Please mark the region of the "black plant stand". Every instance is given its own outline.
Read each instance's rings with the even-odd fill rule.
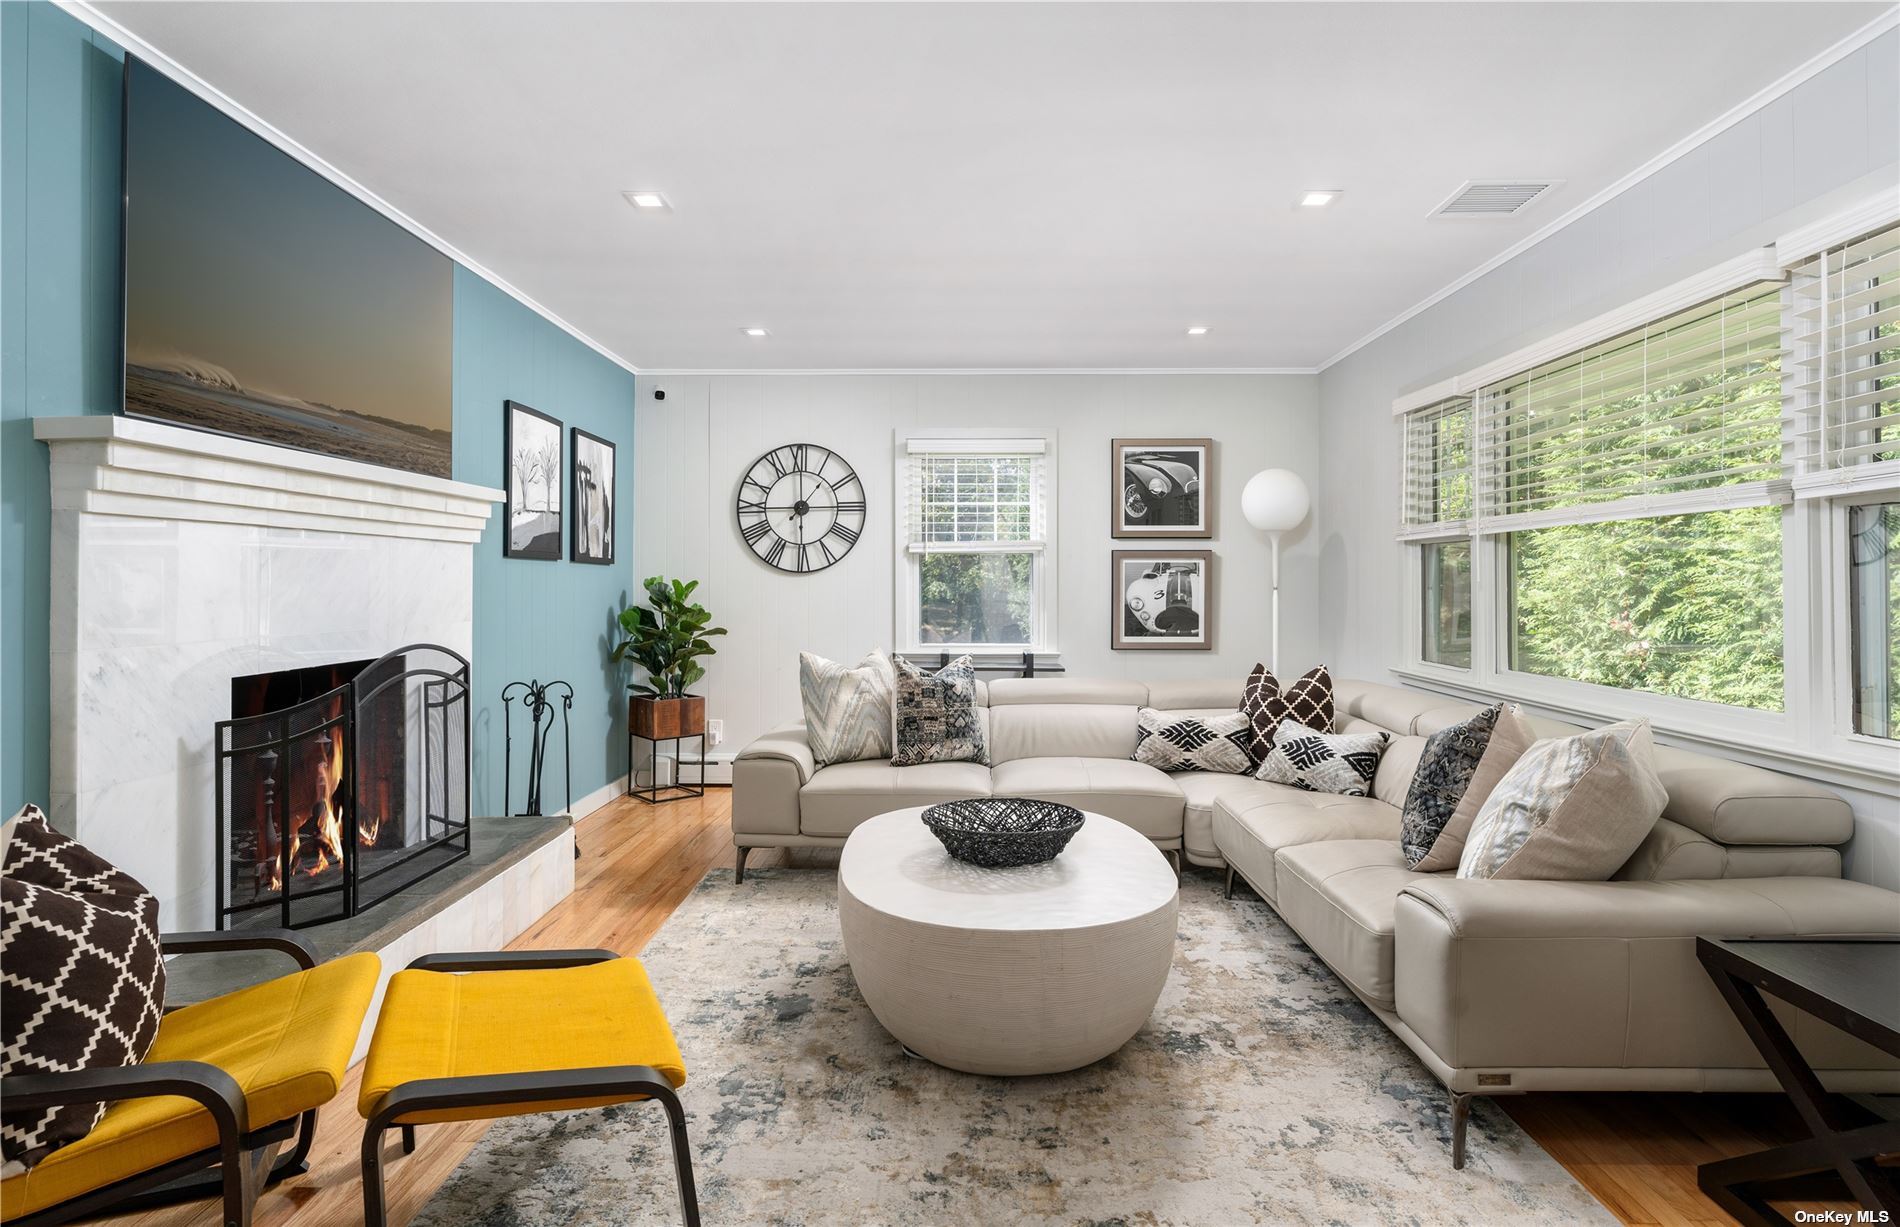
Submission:
[[[706,737],[705,733],[668,738],[650,738],[637,735],[630,727],[628,740],[629,756],[629,786],[627,795],[651,804],[701,797],[705,794],[705,763]],[[680,743],[686,740],[698,740],[698,781],[690,785],[683,782],[683,760],[680,754]],[[674,784],[664,786],[658,785],[658,745],[670,742],[673,747]],[[650,785],[644,788],[636,786],[638,771],[638,759],[634,753],[636,740],[648,743],[651,766]]]

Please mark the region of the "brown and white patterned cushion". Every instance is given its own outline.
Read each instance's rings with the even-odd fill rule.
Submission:
[[[158,939],[158,901],[133,878],[49,826],[42,811],[30,805],[12,820],[0,873],[0,1010],[6,1020],[0,1045],[0,1076],[126,1066],[142,1061],[157,1032],[164,996],[164,966]],[[87,1135],[106,1111],[104,1104],[83,1104],[46,1109],[0,1109],[0,1154],[9,1166],[31,1166],[58,1148]]]
[[[1252,730],[1251,754],[1255,761],[1263,761],[1272,750],[1274,734],[1282,722],[1289,720],[1310,729],[1331,732],[1335,716],[1332,679],[1326,665],[1317,666],[1283,689],[1274,674],[1263,664],[1256,664],[1245,685],[1239,710],[1247,716]]]

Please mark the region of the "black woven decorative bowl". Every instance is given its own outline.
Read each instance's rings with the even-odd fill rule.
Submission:
[[[1083,826],[1084,816],[1079,810],[1063,804],[1023,798],[993,797],[952,801],[925,808],[921,820],[943,844],[953,858],[988,868],[1021,866],[1051,861]]]

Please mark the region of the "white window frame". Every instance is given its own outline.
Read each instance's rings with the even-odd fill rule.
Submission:
[[[1513,699],[1552,716],[1581,722],[1645,717],[1669,740],[1737,759],[1854,786],[1890,790],[1900,779],[1900,743],[1852,731],[1853,666],[1847,532],[1849,506],[1900,499],[1900,484],[1782,502],[1784,710],[1768,712],[1523,672],[1510,667],[1509,528],[1488,532],[1482,524],[1472,527],[1472,665],[1468,670],[1424,659],[1424,545],[1468,534],[1399,534],[1406,596],[1401,603],[1403,664],[1392,672],[1420,686],[1474,700]],[[1768,268],[1783,270],[1836,243],[1900,222],[1900,192],[1889,191],[1782,239],[1775,247],[1747,253],[1716,268],[1482,367],[1399,398],[1393,408],[1395,418],[1453,395],[1474,395],[1496,380],[1759,279]],[[1721,507],[1719,487],[1705,500],[1691,499],[1681,512]],[[1784,439],[1792,428],[1792,407],[1784,409]]]
[[[894,435],[894,615],[897,621],[893,640],[903,655],[968,654],[981,658],[1019,658],[1026,651],[1055,664],[1059,649],[1057,630],[1059,464],[1057,432],[1050,430],[960,427],[901,431]],[[1043,483],[1040,491],[1044,531],[1033,567],[1034,624],[1031,644],[924,643],[920,641],[919,571],[924,554],[910,548],[910,460],[912,443],[943,439],[974,447],[989,441],[1003,447],[1033,442],[1042,446]],[[982,546],[965,552],[1020,553],[1022,545]],[[952,552],[959,547],[948,547],[936,552]]]

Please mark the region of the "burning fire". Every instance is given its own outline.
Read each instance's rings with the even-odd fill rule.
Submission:
[[[345,746],[340,725],[313,743],[308,752],[315,756],[313,797],[291,797],[287,820],[289,848],[288,861],[294,871],[316,878],[342,862],[343,820],[335,801],[343,778]],[[260,839],[260,887],[268,893],[283,888],[283,858],[273,839]],[[307,827],[314,842],[314,861],[308,866],[302,865],[302,851]],[[378,823],[361,824],[360,832],[366,841],[373,841]],[[300,772],[294,778],[310,778]]]

